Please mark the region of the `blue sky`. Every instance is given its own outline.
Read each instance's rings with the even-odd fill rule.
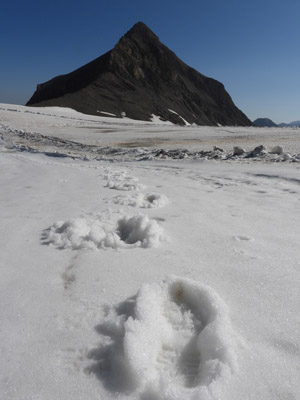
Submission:
[[[300,22],[300,0],[255,0],[245,2],[241,0],[172,0],[126,0],[90,0],[80,1],[58,0],[46,1],[18,0],[2,4],[0,18],[0,102],[23,104],[31,97],[38,83],[44,82],[57,75],[68,73],[111,49],[122,35],[131,28],[134,23],[141,21],[145,23],[159,36],[160,40],[172,50],[185,62],[204,74],[222,82],[236,104],[252,120],[258,117],[268,117],[277,122],[288,122],[300,119]]]

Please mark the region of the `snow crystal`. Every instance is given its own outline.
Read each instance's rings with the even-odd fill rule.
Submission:
[[[98,219],[90,219],[84,218],[72,219],[65,222],[56,222],[48,229],[43,232],[42,239],[44,244],[51,244],[60,249],[70,248],[75,249],[118,248],[127,248],[140,247],[144,248],[157,247],[161,241],[166,239],[163,228],[154,220],[150,220],[147,215],[140,214],[135,216],[125,216],[118,220],[116,225],[109,221],[102,221]]]

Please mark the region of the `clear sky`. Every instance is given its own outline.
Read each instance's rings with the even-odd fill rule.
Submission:
[[[0,19],[0,102],[5,103],[25,104],[34,92],[37,84],[47,81],[57,75],[68,73],[111,49],[122,35],[127,32],[138,20],[146,23],[179,58],[205,75],[212,77],[222,82],[238,107],[252,120],[261,117],[269,117],[275,122],[289,122],[300,119],[300,0],[159,0],[80,0],[46,0],[12,0],[1,4]]]

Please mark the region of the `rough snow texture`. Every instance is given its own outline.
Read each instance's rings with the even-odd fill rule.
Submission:
[[[122,191],[126,191],[139,190],[144,189],[144,186],[136,182],[132,181],[118,182],[119,181],[109,180],[106,185],[108,188]]]
[[[141,184],[138,183],[138,179],[134,177],[128,176],[129,175],[125,172],[127,171],[120,170],[118,170],[113,173],[109,172],[105,177],[107,181],[106,186],[110,189],[118,190],[123,191],[128,191],[141,190],[145,188],[145,186]]]
[[[144,284],[135,297],[111,310],[102,323],[99,330],[107,336],[118,339],[110,346],[110,352],[103,357],[102,364],[109,375],[103,375],[103,379],[113,380],[118,379],[122,382],[126,382],[127,388],[139,394],[141,399],[187,400],[201,400],[216,399],[223,390],[230,377],[237,369],[236,336],[232,329],[228,313],[228,308],[212,288],[188,279],[173,277],[159,283]]]
[[[154,220],[150,220],[148,216],[140,214],[135,216],[125,216],[119,219],[116,224],[105,221],[83,218],[73,219],[63,222],[56,222],[48,229],[44,231],[42,238],[44,244],[51,244],[60,249],[70,248],[75,250],[77,249],[116,248],[128,248],[141,247],[145,248],[156,247],[166,238],[163,228]]]
[[[115,203],[120,205],[124,205],[141,208],[161,208],[167,205],[169,202],[168,198],[165,195],[157,193],[149,193],[145,194],[141,193],[138,193],[132,196],[118,196],[113,199]]]

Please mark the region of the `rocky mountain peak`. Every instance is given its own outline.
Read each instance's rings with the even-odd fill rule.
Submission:
[[[149,121],[153,114],[177,124],[183,125],[187,123],[201,125],[251,125],[251,121],[237,108],[221,83],[201,74],[181,61],[173,52],[160,42],[159,38],[143,22],[138,22],[121,38],[111,51],[78,69],[66,75],[59,76],[39,86],[27,104],[39,106],[58,106],[69,107],[88,114],[101,115],[101,112],[113,114],[118,118],[125,114],[131,118]]]
[[[158,36],[154,34],[152,30],[145,24],[142,22],[138,22],[122,37],[130,37],[130,38],[139,36],[140,37],[157,40],[159,40]]]

